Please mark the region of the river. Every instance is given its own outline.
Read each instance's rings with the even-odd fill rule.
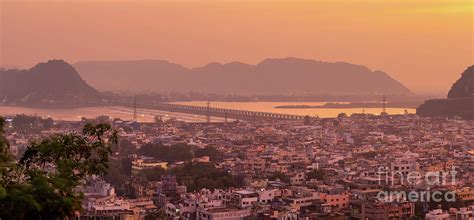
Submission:
[[[210,102],[211,107],[243,110],[267,112],[287,114],[317,116],[324,118],[336,117],[339,113],[343,112],[349,115],[355,113],[363,113],[380,114],[382,108],[343,108],[333,109],[329,108],[295,109],[287,109],[275,108],[275,106],[290,105],[322,105],[326,103],[322,102]],[[37,115],[45,118],[50,117],[56,120],[77,121],[83,117],[92,118],[102,115],[107,115],[113,118],[120,118],[124,120],[131,120],[133,116],[133,109],[125,107],[117,106],[91,107],[59,109],[54,109],[34,108],[10,106],[0,106],[0,115],[7,116],[18,114]],[[153,122],[155,115],[160,115],[165,119],[172,118],[176,118],[180,120],[192,122],[205,122],[207,118],[203,115],[196,115],[137,108],[137,119],[141,122]],[[192,101],[190,102],[173,102],[177,104],[199,106],[207,106],[207,102],[203,101]],[[387,108],[388,114],[401,114],[406,110],[403,108]],[[212,121],[223,121],[223,118],[212,117]],[[405,109],[410,113],[415,113],[415,109]]]
[[[211,102],[210,105],[211,107],[232,109],[267,112],[287,114],[316,116],[316,115],[322,118],[327,118],[336,117],[340,113],[345,113],[348,115],[355,113],[361,113],[380,114],[382,111],[382,107],[378,108],[302,108],[298,109],[294,108],[290,109],[278,108],[274,108],[277,106],[287,106],[300,105],[317,106],[326,104],[326,102]],[[403,114],[406,109],[410,113],[415,113],[417,109],[403,108],[386,108],[387,113],[392,114]],[[179,104],[197,106],[207,106],[207,101],[193,101],[189,102],[173,102]]]

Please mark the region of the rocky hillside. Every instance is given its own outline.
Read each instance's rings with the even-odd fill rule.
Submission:
[[[458,116],[467,119],[474,119],[474,66],[470,66],[462,73],[460,79],[455,82],[452,87],[448,93],[448,99],[444,99],[428,100],[417,108],[417,114],[422,116],[439,117],[449,117]]]
[[[83,105],[100,103],[100,93],[90,86],[82,79],[73,66],[61,60],[52,60],[45,63],[40,63],[30,69],[24,70],[0,70],[0,101],[4,104],[26,105],[57,106]]]
[[[474,97],[474,65],[468,68],[462,73],[461,78],[456,81],[453,85],[448,94],[448,98],[450,99],[457,98],[461,98]]]

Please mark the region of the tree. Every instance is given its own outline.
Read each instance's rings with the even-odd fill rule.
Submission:
[[[271,180],[280,180],[281,182],[288,183],[290,182],[290,178],[288,176],[281,172],[277,171],[273,173],[269,178]]]
[[[95,120],[99,123],[105,124],[109,124],[111,123],[111,119],[110,117],[105,115],[100,115],[102,116],[97,116]]]
[[[140,177],[147,181],[160,181],[162,176],[167,172],[162,168],[160,167],[153,167],[155,168],[144,169],[139,172],[138,175]]]
[[[361,154],[360,156],[367,159],[373,159],[377,156],[377,152],[373,151],[369,151],[371,152],[366,152]]]
[[[220,189],[232,187],[239,187],[243,185],[243,180],[238,178],[231,175],[227,172],[216,168],[214,164],[210,163],[195,163],[189,162],[182,167],[172,168],[170,171],[171,174],[176,176],[182,184],[186,185],[189,191],[194,191],[199,190],[203,188],[212,189]]]
[[[308,179],[311,179],[324,180],[326,175],[324,171],[320,170],[314,170],[310,171],[307,175]]]
[[[52,118],[42,119],[41,117],[35,116],[30,116],[22,114],[21,114],[14,116],[12,119],[12,124],[13,130],[19,133],[38,133],[43,129],[49,129],[53,127],[54,126],[54,122]]]
[[[205,156],[209,156],[211,161],[221,161],[223,158],[223,153],[216,149],[215,147],[208,146],[206,147],[201,149],[197,149],[195,152],[195,156],[196,158]]]
[[[121,170],[122,170],[120,160],[116,159],[111,159],[109,162],[109,168],[106,175],[103,176],[103,179],[107,182],[114,186],[117,194],[120,195],[123,191],[123,189],[124,183],[128,176],[125,175]]]
[[[343,118],[347,118],[348,117],[346,113],[339,113],[337,116],[337,118],[340,118],[338,119]]]
[[[5,137],[4,136],[4,131],[5,121],[1,116],[0,118],[0,178],[5,175],[9,168],[13,160],[13,158],[8,149],[9,147],[8,143]],[[3,182],[0,182],[0,199],[2,199],[6,197],[6,190],[4,186]]]
[[[135,153],[136,151],[135,145],[129,140],[125,139],[121,139],[118,144],[114,145],[112,151],[113,149],[113,154],[116,155],[118,154],[119,157],[127,157],[131,154]]]
[[[110,158],[112,159],[108,162],[108,167],[107,174],[103,176],[104,180],[106,181],[115,187],[117,195],[123,192],[123,188],[125,181],[132,173],[132,162],[130,158],[126,157],[119,159]]]
[[[43,128],[46,129],[51,129],[54,125],[54,120],[51,118],[47,118],[43,120]]]
[[[310,125],[311,124],[311,120],[309,116],[307,114],[304,118],[304,125]]]
[[[165,161],[169,163],[173,163],[179,161],[188,161],[193,159],[193,154],[191,146],[184,144],[175,144],[171,146],[167,146],[160,144],[147,144],[142,146],[139,152],[144,155],[153,157],[160,160]]]
[[[56,134],[41,140],[32,141],[18,163],[9,166],[7,162],[0,161],[0,167],[7,167],[0,177],[0,181],[4,194],[0,199],[0,219],[62,219],[81,209],[81,201],[82,195],[74,190],[89,175],[104,175],[108,168],[108,161],[112,148],[112,144],[116,143],[117,137],[109,124],[100,124],[96,125],[88,124],[83,129],[82,134],[73,133]],[[6,155],[2,150],[2,157]],[[3,129],[0,135],[3,136]]]
[[[163,117],[161,115],[157,115],[154,117],[154,121],[157,125],[161,125],[163,122]]]
[[[163,219],[167,219],[168,216],[166,214],[164,210],[165,209],[156,209],[158,210],[154,210],[146,215],[145,218],[145,220],[152,220]]]
[[[120,160],[120,167],[121,173],[122,173],[127,176],[130,176],[132,173],[132,161],[129,157],[125,157]]]

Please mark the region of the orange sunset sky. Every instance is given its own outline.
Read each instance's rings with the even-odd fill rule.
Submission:
[[[35,0],[31,1],[15,0],[0,0],[0,65],[14,65],[22,67],[30,67],[36,63],[54,58],[60,58],[72,63],[83,60],[108,60],[163,59],[189,67],[196,67],[213,61],[222,62],[238,61],[255,64],[266,58],[297,57],[328,61],[342,61],[364,65],[372,69],[384,70],[416,93],[445,93],[451,85],[468,66],[474,64],[473,23],[473,1],[443,0],[338,0],[288,1],[187,0],[163,1],[141,0]]]

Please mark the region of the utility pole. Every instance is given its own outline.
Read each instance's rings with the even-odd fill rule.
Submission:
[[[383,107],[382,112],[384,115],[387,114],[386,109],[386,97],[384,93],[383,97],[383,101],[382,102],[383,106],[381,107]]]
[[[210,105],[210,100],[208,99],[207,105],[207,109],[206,120],[208,124],[211,122],[211,118]]]
[[[133,122],[137,123],[135,122],[137,122],[137,105],[136,96],[134,96],[134,102],[133,109],[134,107],[133,112]]]

